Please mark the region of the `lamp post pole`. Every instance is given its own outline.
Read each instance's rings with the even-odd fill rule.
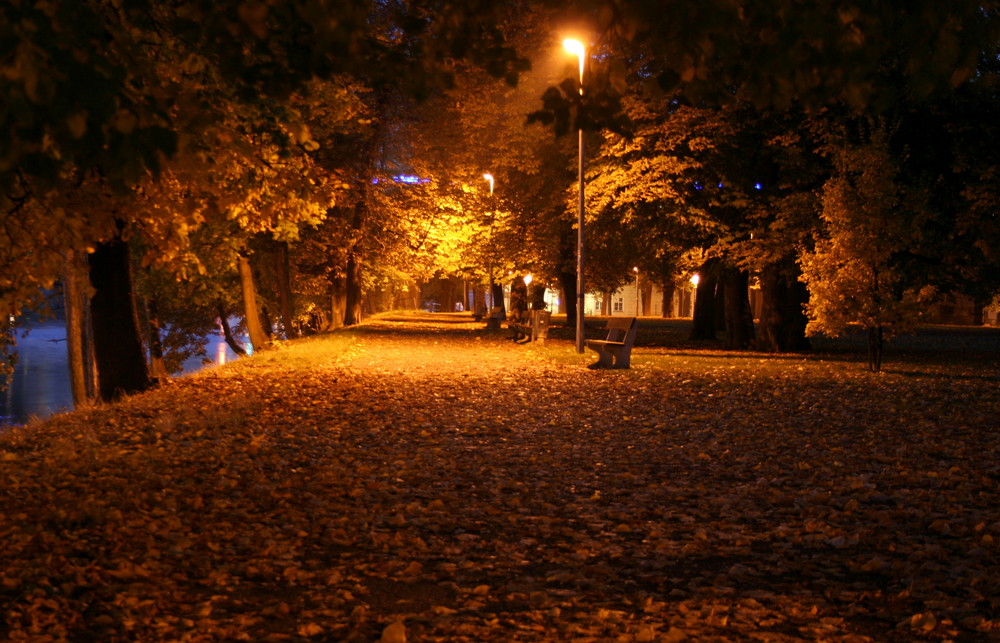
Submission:
[[[488,270],[489,272],[488,298],[489,304],[486,308],[487,314],[491,308],[496,305],[494,298],[493,257],[493,240],[492,236],[493,228],[493,224],[491,219],[490,228],[490,249]],[[489,183],[490,195],[492,198],[494,190],[494,177],[489,173],[484,173],[483,178]]]
[[[634,271],[636,276],[635,282],[636,296],[636,317],[638,318],[640,315],[640,296],[639,281],[639,271],[638,267],[634,267]]]
[[[576,329],[576,350],[579,354],[584,352],[584,305],[585,301],[584,282],[584,225],[585,203],[584,164],[584,135],[582,127],[579,123],[578,113],[578,184],[579,188],[577,258]],[[583,86],[585,51],[584,45],[580,41],[567,39],[563,43],[566,50],[570,53],[577,56],[579,61],[579,77],[580,83],[579,94],[583,97]]]

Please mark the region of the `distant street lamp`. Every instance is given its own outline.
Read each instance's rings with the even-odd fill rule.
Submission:
[[[493,217],[490,217],[490,249],[488,270],[489,272],[489,307],[495,307],[495,287],[493,271],[494,248],[492,231],[494,222]],[[494,178],[492,174],[484,172],[483,177],[489,183],[490,189],[490,196],[493,197],[494,187]]]
[[[579,354],[584,352],[584,234],[585,193],[584,176],[584,141],[583,132],[578,112],[578,174],[579,196],[578,219],[577,264],[576,350]],[[580,96],[583,97],[583,90],[584,68],[586,53],[583,43],[574,39],[567,39],[562,43],[567,52],[578,57],[579,65]]]
[[[640,317],[640,300],[639,277],[639,271],[638,267],[634,267],[635,277],[636,301],[636,317]]]

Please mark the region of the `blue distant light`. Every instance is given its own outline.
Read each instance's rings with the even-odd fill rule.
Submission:
[[[424,179],[420,177],[412,175],[397,175],[392,178],[397,182],[412,184],[424,183],[429,181],[429,179]]]
[[[724,184],[721,182],[717,184],[717,187],[721,189],[722,188],[724,188]]]
[[[705,187],[699,182],[695,182],[694,184],[694,188],[697,190],[701,190]]]
[[[760,182],[754,184],[754,188],[759,191],[763,189],[763,187],[762,183],[758,183]]]

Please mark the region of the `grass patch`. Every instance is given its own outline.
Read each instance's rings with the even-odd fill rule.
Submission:
[[[302,338],[278,341],[266,349],[257,352],[252,356],[241,358],[222,367],[234,373],[270,368],[279,368],[293,370],[307,370],[329,366],[345,355],[357,341],[357,335],[350,329],[341,329]],[[217,372],[219,369],[208,369],[192,375],[197,376],[203,372]]]

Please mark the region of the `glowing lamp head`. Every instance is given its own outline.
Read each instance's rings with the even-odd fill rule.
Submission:
[[[575,39],[564,39],[563,44],[566,51],[573,55],[577,56],[579,60],[579,74],[581,87],[580,89],[581,95],[583,90],[582,86],[583,82],[584,68],[584,64],[586,53],[583,43]]]
[[[490,190],[490,194],[493,195],[494,185],[494,178],[492,174],[488,173],[484,173],[483,176],[484,179],[489,182]]]
[[[585,57],[585,49],[583,44],[579,41],[575,39],[564,39],[563,44],[566,51],[581,58]]]
[[[532,275],[530,273],[524,276],[524,283],[529,286],[533,279]]]
[[[690,283],[695,286],[699,285],[700,279],[700,275],[696,273],[690,277]]]

